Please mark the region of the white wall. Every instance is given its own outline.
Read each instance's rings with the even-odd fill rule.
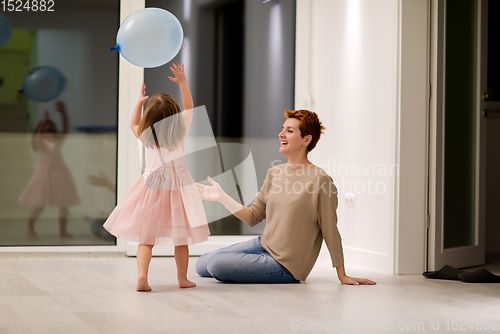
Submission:
[[[397,161],[400,167],[400,174],[397,180],[396,194],[395,249],[395,274],[421,274],[426,268],[427,225],[428,167],[429,110],[430,54],[430,9],[429,1],[400,0],[399,56],[399,86],[398,109]]]
[[[346,267],[356,266],[387,273],[421,273],[423,269],[424,229],[425,205],[425,96],[411,94],[410,71],[404,78],[404,86],[400,85],[401,79],[401,64],[405,64],[405,71],[410,69],[411,58],[408,52],[402,52],[400,38],[416,27],[418,37],[427,35],[426,26],[419,26],[408,19],[401,24],[402,15],[416,9],[403,0],[297,0],[296,88],[295,108],[309,108],[317,113],[327,129],[316,149],[309,155],[312,161],[326,170],[333,178],[339,191],[338,225],[343,239]],[[401,189],[399,167],[401,157],[400,152],[405,152],[400,135],[401,118],[405,121],[405,130],[411,120],[405,115],[418,112],[415,131],[403,139],[406,146],[415,137],[419,140],[411,149],[416,149],[416,157],[403,156],[406,169],[400,174],[405,176],[405,188]],[[398,244],[408,242],[407,236],[416,230],[420,233],[416,238],[416,248],[405,250],[405,254],[399,254]],[[400,213],[399,200],[409,193],[414,185],[418,186],[413,196],[422,201],[416,205],[406,202],[404,210]],[[405,109],[408,105],[401,103],[401,86],[410,94],[404,97],[404,103],[414,98],[421,103],[417,109]],[[416,77],[418,86],[417,93],[421,93],[420,86],[425,87],[426,68],[423,67],[424,77]],[[422,1],[425,9],[416,12],[417,18],[427,18],[426,1]],[[346,193],[355,194],[354,205],[346,202]],[[399,268],[398,263],[409,258],[411,263],[403,269]],[[413,210],[418,212],[417,217],[401,216]],[[417,248],[419,260],[410,257]],[[410,39],[406,39],[404,44],[407,48],[412,44]],[[413,168],[417,170],[411,185]],[[427,55],[424,47],[424,62]],[[420,53],[417,60],[423,60]]]

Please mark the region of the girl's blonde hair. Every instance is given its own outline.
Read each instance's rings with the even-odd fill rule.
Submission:
[[[164,93],[157,93],[149,99],[138,129],[139,137],[145,147],[152,148],[167,148],[170,152],[180,148],[186,134],[186,128],[181,114],[181,110],[179,106],[172,96]]]

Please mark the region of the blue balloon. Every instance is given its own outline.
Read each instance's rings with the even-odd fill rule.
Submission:
[[[49,66],[40,66],[42,67],[37,67],[30,71],[23,81],[23,88],[21,91],[31,99],[38,102],[47,102],[56,99],[61,94],[64,89],[66,80],[60,72],[60,71],[53,67]]]
[[[171,13],[165,10],[158,8],[146,8],[137,11],[128,16],[121,25],[117,34],[116,40],[117,44],[113,49],[120,51],[121,55],[132,64],[146,68],[151,68],[161,66],[167,63],[175,57],[181,48],[183,41],[183,29],[178,19]]]
[[[2,46],[8,42],[10,38],[12,32],[12,28],[10,22],[6,16],[0,13],[0,46]]]

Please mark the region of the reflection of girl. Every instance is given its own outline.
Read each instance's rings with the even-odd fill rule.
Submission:
[[[63,127],[62,133],[58,133],[56,126],[53,121],[49,119],[48,112],[45,112],[45,117],[38,125],[35,130],[32,139],[32,146],[39,156],[39,166],[29,181],[19,198],[19,204],[32,208],[30,214],[28,221],[27,232],[29,238],[37,238],[34,228],[34,224],[39,214],[43,211],[45,207],[58,207],[60,211],[59,220],[59,228],[60,236],[64,238],[72,237],[66,230],[67,223],[68,207],[79,204],[80,200],[72,176],[61,155],[61,147],[68,130],[68,119],[64,102],[58,101],[56,110],[61,113],[63,123]]]

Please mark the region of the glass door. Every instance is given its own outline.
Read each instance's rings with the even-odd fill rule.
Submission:
[[[97,246],[108,249],[116,245],[116,240],[102,228],[102,224],[116,204],[118,86],[118,53],[109,53],[109,47],[114,41],[119,24],[120,1],[85,1],[69,0],[45,6],[40,5],[37,11],[17,10],[5,10],[0,13],[0,153],[0,251],[50,251],[48,247],[73,246]]]
[[[482,113],[484,103],[481,92],[484,90],[487,42],[487,1],[469,0],[452,1],[440,0],[434,2],[434,19],[433,34],[436,56],[433,63],[434,67],[435,94],[431,102],[435,106],[432,120],[434,137],[430,141],[435,147],[430,150],[435,153],[431,160],[431,174],[435,172],[434,196],[429,197],[435,210],[429,236],[429,270],[439,269],[446,264],[456,267],[465,267],[484,264],[484,260],[485,164],[486,149],[485,136],[485,123]]]

